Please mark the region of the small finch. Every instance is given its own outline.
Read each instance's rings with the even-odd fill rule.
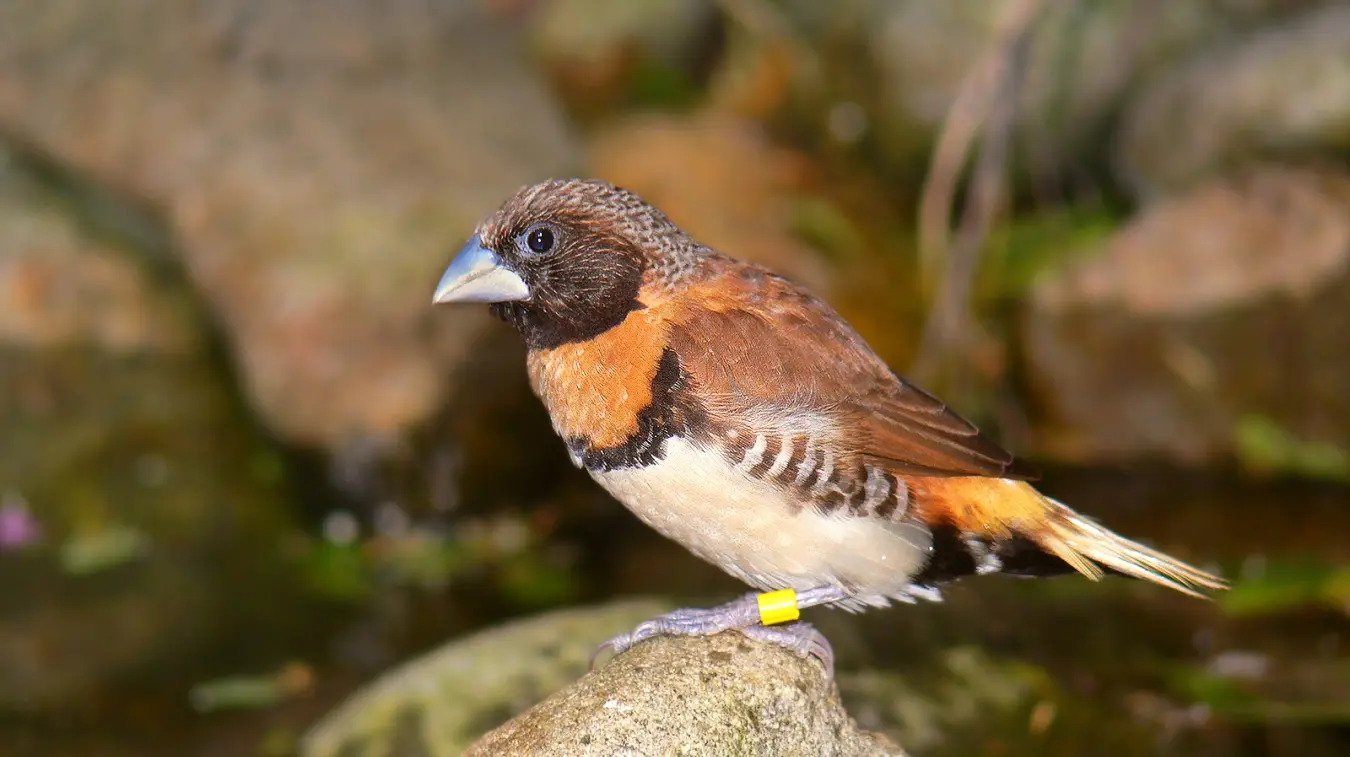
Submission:
[[[1094,580],[1110,573],[1146,580],[1192,595],[1226,586],[1219,578],[1112,532],[1033,488],[1034,471],[939,400],[892,371],[831,307],[800,286],[760,266],[732,258],[700,243],[633,193],[600,181],[550,180],[522,189],[482,223],[444,273],[433,301],[491,303],[491,311],[517,329],[526,343],[528,378],[575,462],[646,524],[759,591],[711,609],[685,608],[656,617],[602,645],[619,651],[656,634],[711,634],[733,629],[819,657],[832,672],[829,643],[807,623],[776,623],[795,619],[800,608],[823,604],[854,612],[919,599],[940,600],[939,585],[971,574],[1056,575],[1075,571]]]

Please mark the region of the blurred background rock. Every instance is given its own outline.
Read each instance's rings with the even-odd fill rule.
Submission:
[[[398,0],[8,1],[0,3],[0,607],[0,755],[291,754],[320,715],[378,673],[465,632],[540,610],[643,593],[721,598],[741,587],[639,525],[571,466],[526,385],[516,336],[475,309],[432,310],[428,298],[438,274],[476,221],[520,185],[555,175],[598,175],[640,191],[708,244],[776,267],[829,297],[899,371],[911,369],[1047,472],[1046,489],[1127,532],[1239,579],[1219,603],[1197,603],[1123,583],[981,581],[951,588],[945,605],[820,620],[841,650],[840,690],[863,727],[888,733],[914,754],[1079,754],[1113,740],[1112,754],[1333,755],[1350,749],[1350,671],[1344,649],[1350,591],[1350,5],[1332,0]],[[484,731],[548,692],[535,683],[488,711],[453,717]]]

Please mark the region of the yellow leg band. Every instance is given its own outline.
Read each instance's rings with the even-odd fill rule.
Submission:
[[[797,620],[800,616],[795,589],[785,589],[776,591],[761,593],[757,598],[761,622],[765,625],[773,625]]]

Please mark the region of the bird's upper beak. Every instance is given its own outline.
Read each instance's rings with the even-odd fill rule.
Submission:
[[[489,303],[527,300],[530,296],[528,286],[518,274],[505,267],[494,251],[483,245],[479,236],[475,235],[465,244],[446,269],[435,290],[432,303],[483,302]]]

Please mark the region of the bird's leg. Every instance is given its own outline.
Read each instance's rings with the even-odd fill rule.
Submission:
[[[645,621],[629,632],[617,635],[600,645],[592,657],[592,663],[605,648],[621,653],[641,641],[658,635],[707,636],[730,630],[737,630],[752,638],[786,646],[803,656],[810,655],[817,657],[825,666],[829,676],[833,676],[833,653],[828,641],[809,623],[797,622],[783,628],[772,624],[796,620],[801,609],[844,599],[848,595],[838,586],[821,586],[800,593],[790,592],[750,593],[724,604],[711,608],[681,608]]]

